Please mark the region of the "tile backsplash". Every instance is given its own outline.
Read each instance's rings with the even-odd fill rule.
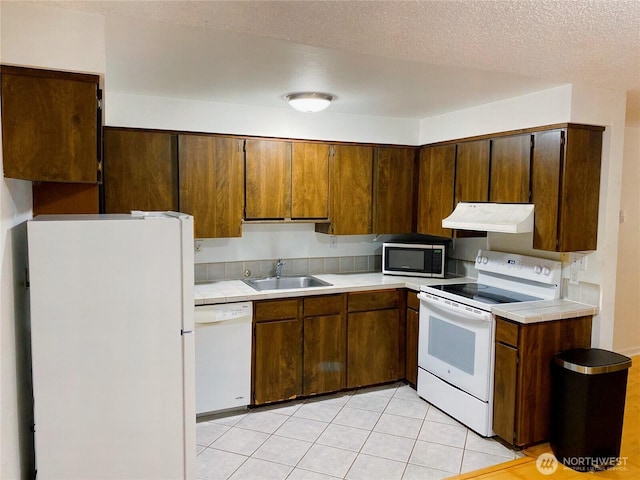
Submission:
[[[298,275],[340,273],[356,273],[381,272],[381,255],[361,255],[359,256],[301,258],[283,258],[285,263],[281,275]],[[225,280],[236,280],[248,277],[267,277],[275,275],[276,258],[267,260],[203,263],[195,265],[195,279],[197,283]]]
[[[325,257],[284,259],[285,263],[282,271],[282,275],[295,275],[343,273],[355,273],[382,272],[382,255],[361,255],[359,256]],[[227,280],[236,280],[245,278],[245,272],[250,271],[248,277],[256,278],[273,276],[275,272],[275,266],[277,259],[263,260],[205,263],[195,264],[195,279],[197,283]],[[449,258],[447,265],[447,275],[464,277],[477,278],[477,272],[474,267],[476,262]]]

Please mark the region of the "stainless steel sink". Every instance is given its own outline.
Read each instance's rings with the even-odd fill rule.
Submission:
[[[315,288],[313,287],[333,286],[329,283],[312,276],[283,276],[279,278],[273,277],[258,279],[244,279],[243,282],[255,289],[259,291],[267,290],[288,289]]]

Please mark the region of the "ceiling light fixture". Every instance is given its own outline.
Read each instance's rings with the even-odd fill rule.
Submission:
[[[284,98],[289,103],[292,108],[302,112],[318,112],[327,108],[336,97],[333,95],[323,93],[305,92],[293,93],[285,95]]]

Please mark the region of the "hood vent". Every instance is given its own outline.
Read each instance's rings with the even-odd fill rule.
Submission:
[[[488,203],[470,203],[460,202],[450,216],[442,220],[442,227],[452,229],[507,233],[524,233],[533,231],[534,205],[530,204]]]

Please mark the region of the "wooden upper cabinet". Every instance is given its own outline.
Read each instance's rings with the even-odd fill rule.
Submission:
[[[455,180],[455,206],[459,202],[486,202],[489,198],[489,174],[490,152],[490,140],[479,140],[461,143],[457,145]]]
[[[380,234],[400,234],[412,232],[414,182],[415,148],[376,148],[373,175],[373,233]]]
[[[451,229],[442,229],[442,220],[452,213],[454,206],[454,187],[456,147],[452,144],[443,146],[425,147],[420,150],[419,169],[419,183],[417,221],[417,233],[448,237],[452,236]]]
[[[316,224],[316,231],[338,235],[345,235],[368,234],[372,233],[371,209],[372,205],[372,184],[373,148],[366,146],[339,145],[333,147],[333,155],[330,160],[330,224]]]
[[[106,213],[128,213],[132,210],[157,211],[179,210],[176,137],[170,133],[104,128],[104,155],[105,159],[104,176],[104,208]]]
[[[180,188],[180,210],[194,216],[195,238],[239,237],[242,233],[243,187],[243,140],[225,137],[192,135],[180,135],[178,148],[179,154]]]
[[[100,181],[99,137],[101,114],[98,103],[99,91],[99,77],[95,75],[77,74],[25,68],[1,66],[2,141],[4,177],[38,181],[96,183]]]
[[[570,251],[595,250],[597,246],[597,235],[602,139],[602,127],[570,126],[565,129],[547,131],[535,133],[532,163],[532,200],[535,206],[535,217],[533,247],[537,249],[566,252]]]
[[[291,211],[289,216],[293,219],[328,219],[329,213],[329,145],[318,143],[292,143],[291,177]]]
[[[490,201],[508,203],[528,203],[530,196],[530,168],[532,135],[528,134],[496,138],[491,140],[491,165],[490,188]]]
[[[291,146],[289,142],[279,141],[248,139],[245,144],[245,216],[246,220],[257,219],[284,219],[290,217],[291,207]]]

